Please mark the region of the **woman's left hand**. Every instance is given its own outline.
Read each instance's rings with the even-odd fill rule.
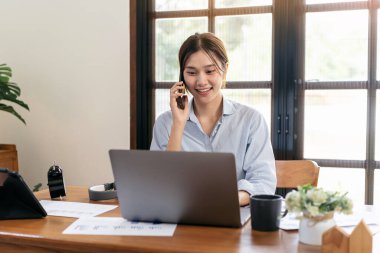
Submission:
[[[240,206],[245,206],[249,204],[250,202],[250,196],[248,192],[244,191],[239,191],[238,194],[239,198],[239,202]]]

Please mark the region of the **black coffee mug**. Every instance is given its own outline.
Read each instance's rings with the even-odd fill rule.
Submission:
[[[281,209],[283,198],[279,195],[255,195],[250,198],[251,221],[252,229],[258,231],[276,231],[279,229],[280,219],[285,216],[287,212],[281,215]]]

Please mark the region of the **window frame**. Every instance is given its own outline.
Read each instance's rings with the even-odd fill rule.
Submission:
[[[209,31],[215,31],[215,16],[226,15],[268,13],[268,11],[273,12],[272,71],[272,81],[246,82],[238,82],[230,81],[226,88],[252,89],[263,88],[272,88],[272,119],[271,130],[272,143],[276,159],[286,160],[297,159],[313,159],[322,167],[356,168],[365,169],[365,204],[372,204],[374,195],[374,170],[380,167],[380,161],[375,161],[375,151],[376,92],[380,87],[380,81],[376,81],[377,45],[377,12],[380,7],[379,0],[373,0],[358,2],[316,4],[306,5],[306,0],[273,0],[273,6],[227,8],[215,9],[215,0],[209,0],[209,10],[201,10],[154,12],[153,7],[156,1],[142,0],[130,0],[131,59],[130,72],[131,76],[130,89],[131,112],[130,119],[130,149],[149,149],[154,120],[154,89],[168,88],[172,87],[172,82],[154,82],[154,20],[158,18],[207,16]],[[331,82],[305,82],[305,17],[307,12],[358,10],[367,8],[369,12],[368,29],[369,33],[368,58],[368,81]],[[366,143],[366,160],[360,160],[316,159],[303,157],[304,115],[305,90],[311,89],[367,89],[367,120]]]
[[[340,11],[357,10],[364,10],[368,9],[369,13],[368,24],[368,70],[367,81],[357,81],[305,82],[305,71],[304,54],[299,59],[302,64],[298,66],[302,68],[300,77],[297,82],[300,95],[300,104],[304,104],[304,96],[305,90],[320,89],[326,90],[331,89],[363,89],[367,90],[367,120],[366,143],[366,160],[360,160],[321,159],[309,158],[314,160],[322,167],[356,168],[361,169],[365,169],[365,204],[373,204],[374,196],[374,170],[380,167],[380,161],[375,161],[375,137],[376,105],[376,90],[380,88],[380,82],[376,80],[377,44],[377,11],[380,5],[377,0],[371,0],[359,2],[341,3],[330,3],[306,5],[304,0],[304,11],[298,14],[305,20],[306,13],[315,12]],[[299,43],[305,53],[305,22],[304,20],[300,28],[299,33],[302,37]],[[303,127],[298,127],[302,131],[299,145],[303,146]],[[302,110],[300,114],[304,116],[304,105],[298,109]],[[304,120],[302,119],[297,124],[303,124]],[[303,153],[303,148],[299,152]]]

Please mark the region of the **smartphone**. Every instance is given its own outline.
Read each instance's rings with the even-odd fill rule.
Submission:
[[[185,106],[184,98],[185,100],[184,96],[181,96],[176,98],[177,106],[179,109],[184,110]],[[184,82],[182,84],[183,88],[178,90],[179,92],[184,93],[185,93],[186,89]]]

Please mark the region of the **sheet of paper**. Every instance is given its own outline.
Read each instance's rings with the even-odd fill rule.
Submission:
[[[85,217],[92,217],[111,210],[116,208],[118,206],[116,205],[93,204],[87,203],[72,202],[64,201],[60,201],[40,200],[41,204],[46,211],[48,215],[55,216],[72,217],[76,218]]]
[[[290,213],[288,213],[285,217],[280,220],[280,229],[287,230],[298,230],[299,228],[299,219],[298,219]]]
[[[62,234],[70,234],[93,235],[117,235],[140,236],[173,236],[175,230],[177,225],[175,224],[166,224],[162,223],[158,224],[151,223],[135,222],[130,222],[125,219],[117,217],[85,217],[77,220],[64,230]]]
[[[378,217],[377,217],[375,213],[367,212],[358,212],[360,213],[355,213],[351,215],[337,214],[334,215],[334,219],[336,223],[337,226],[344,227],[355,226],[359,223],[361,219],[365,219],[364,220],[367,225],[380,225],[380,221]],[[294,215],[290,214],[287,214],[280,222],[280,228],[284,230],[297,230],[299,227],[299,221]],[[376,226],[371,226],[375,229]]]
[[[376,233],[380,232],[380,226],[375,224],[367,224],[367,226],[368,226],[372,233],[372,235],[376,234]],[[355,226],[345,226],[347,227],[342,227],[342,229],[346,232],[348,233],[346,234],[352,234],[350,233],[354,230]]]

